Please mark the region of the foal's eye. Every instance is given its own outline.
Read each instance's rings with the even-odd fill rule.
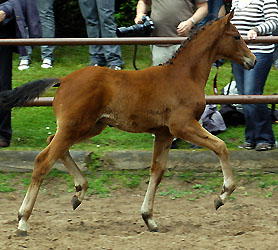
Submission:
[[[238,36],[234,36],[232,37],[236,40],[240,40],[240,36],[236,35]]]

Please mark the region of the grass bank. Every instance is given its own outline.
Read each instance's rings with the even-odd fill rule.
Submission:
[[[157,195],[169,197],[171,199],[186,198],[191,201],[194,201],[209,194],[217,195],[220,192],[223,181],[222,173],[205,173],[201,174],[194,171],[178,172],[167,171],[161,184]],[[91,168],[93,170],[85,175],[89,183],[89,188],[86,195],[97,195],[100,197],[112,196],[114,191],[131,190],[131,189],[140,190],[145,190],[149,179],[149,173],[147,170],[115,171],[101,171]],[[268,198],[278,195],[278,178],[277,174],[267,174],[257,171],[250,171],[243,173],[236,173],[236,182],[238,187],[230,198],[232,200],[241,195],[247,196],[252,195]],[[17,192],[24,194],[29,187],[31,174],[13,173],[0,173],[0,193],[10,193]],[[41,192],[52,192],[57,189],[48,184],[55,183],[63,188],[64,192],[75,193],[74,183],[72,177],[68,174],[53,170],[45,179],[41,187]],[[58,196],[63,194],[58,192],[53,194]]]

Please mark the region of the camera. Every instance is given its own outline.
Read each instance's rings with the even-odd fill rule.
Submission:
[[[116,33],[118,37],[132,37],[141,36],[139,37],[146,36],[150,36],[153,31],[155,28],[153,21],[151,20],[149,16],[143,16],[142,19],[143,23],[141,24],[137,24],[127,27],[121,27],[116,30]]]

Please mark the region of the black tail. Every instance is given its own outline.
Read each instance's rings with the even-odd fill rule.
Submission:
[[[55,85],[60,83],[60,80],[56,78],[47,78],[45,79],[35,80],[35,81],[27,83],[19,87],[15,88],[12,90],[8,90],[0,92],[0,108],[3,108],[10,109],[14,107],[20,107],[24,105],[27,101],[31,101],[37,97],[47,89]]]

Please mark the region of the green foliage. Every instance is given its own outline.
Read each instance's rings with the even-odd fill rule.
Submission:
[[[55,0],[54,3],[55,25],[56,23],[56,37],[87,37],[85,22],[81,14],[78,1],[74,0],[69,0],[65,1],[61,0]]]
[[[126,27],[134,24],[134,19],[136,15],[136,8],[138,1],[139,0],[130,0],[128,1],[122,1],[121,5],[119,7],[115,12],[114,17],[115,15],[115,21],[119,27],[121,26]]]
[[[11,192],[16,190],[16,189],[10,182],[12,181],[15,176],[15,174],[13,173],[5,174],[0,172],[0,193],[2,192],[6,193],[4,192]]]

